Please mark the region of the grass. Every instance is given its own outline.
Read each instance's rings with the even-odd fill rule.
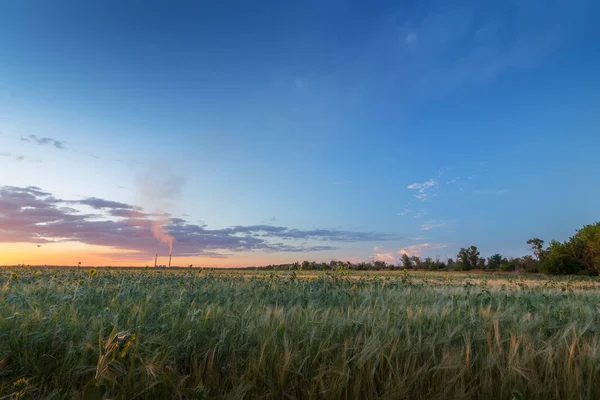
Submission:
[[[254,398],[275,399],[343,399],[366,398],[403,399],[600,399],[600,292],[598,279],[565,279],[525,278],[508,275],[444,273],[326,273],[212,272],[193,270],[44,269],[12,268],[0,270],[0,398],[163,399],[167,398],[226,399]]]

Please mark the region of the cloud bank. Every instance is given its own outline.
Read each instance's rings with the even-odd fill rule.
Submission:
[[[80,200],[60,199],[37,187],[25,187],[3,186],[0,190],[0,243],[10,243],[21,242],[37,244],[48,244],[60,242],[78,242],[91,245],[105,246],[117,250],[125,250],[141,256],[150,256],[159,251],[165,251],[165,246],[153,235],[152,228],[155,221],[165,217],[164,213],[160,214],[147,212],[142,208],[129,204],[93,197]],[[236,252],[256,251],[273,252],[308,252],[338,249],[340,243],[400,240],[400,236],[392,234],[325,229],[303,230],[280,226],[264,225],[236,226],[220,229],[210,229],[205,225],[198,225],[181,218],[175,218],[167,214],[168,223],[165,227],[175,239],[174,255],[185,256],[226,257]]]
[[[443,249],[448,247],[448,244],[432,243],[424,243],[420,244],[407,246],[399,250],[397,254],[401,255],[405,254],[411,256],[421,256],[422,253],[428,251]]]

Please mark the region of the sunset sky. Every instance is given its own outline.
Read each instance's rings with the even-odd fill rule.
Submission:
[[[527,238],[566,240],[580,226],[600,220],[600,31],[596,22],[600,5],[594,0],[426,1],[234,1],[198,1],[0,1],[0,264],[151,265],[157,252],[165,265],[172,236],[174,265],[241,266],[311,260],[396,261],[403,252],[441,258],[454,257],[461,246],[477,245],[484,257],[497,252],[510,257],[527,254]]]

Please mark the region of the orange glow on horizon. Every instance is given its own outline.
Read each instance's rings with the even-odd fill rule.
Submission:
[[[70,243],[56,243],[38,246],[30,243],[0,243],[0,265],[29,265],[42,266],[47,265],[58,266],[77,266],[80,261],[82,266],[137,266],[141,267],[154,265],[154,256],[140,258],[132,252],[104,247],[68,242]],[[243,253],[227,258],[197,257],[178,257],[175,251],[172,260],[172,266],[186,267],[191,264],[195,267],[242,267],[289,263],[302,260],[301,258],[290,260],[288,255]],[[168,265],[168,248],[164,253],[158,255],[158,265]]]

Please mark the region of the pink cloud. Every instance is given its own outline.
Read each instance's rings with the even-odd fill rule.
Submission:
[[[425,243],[420,244],[407,246],[399,250],[398,250],[397,254],[401,255],[405,254],[411,256],[420,256],[424,252],[446,248],[449,246],[447,244]]]

